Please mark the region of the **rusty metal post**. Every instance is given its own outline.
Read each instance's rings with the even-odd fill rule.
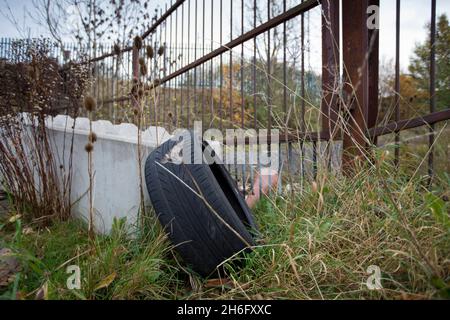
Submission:
[[[342,165],[344,173],[351,174],[357,158],[366,159],[366,152],[368,145],[368,141],[365,134],[368,128],[369,112],[369,62],[369,32],[367,24],[367,9],[369,4],[369,0],[362,0],[358,1],[348,0],[342,0],[343,16],[343,49],[344,71],[344,81],[345,104],[343,108],[345,112],[344,116],[346,120],[343,129],[343,154]]]
[[[322,131],[330,136],[331,140],[336,136],[336,125],[338,120],[339,110],[339,98],[340,64],[339,60],[340,40],[340,36],[339,13],[340,15],[339,1],[329,0],[324,0],[322,4],[322,85],[323,97],[321,106],[322,120]]]
[[[379,109],[379,29],[369,29],[369,63],[368,67],[369,77],[369,89],[368,122],[368,128],[374,128],[377,124],[378,115]],[[369,0],[369,6],[380,6],[380,0]],[[371,141],[375,146],[377,143],[377,138],[376,137]]]

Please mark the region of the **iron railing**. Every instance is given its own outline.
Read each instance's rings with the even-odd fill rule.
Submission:
[[[165,12],[161,12],[154,24],[138,38],[144,44],[139,48],[132,44],[124,46],[99,46],[94,55],[81,63],[90,63],[97,82],[93,90],[105,113],[98,115],[120,122],[131,116],[120,116],[133,109],[133,80],[138,79],[156,94],[145,102],[145,125],[165,126],[170,130],[179,127],[192,128],[194,121],[201,120],[205,130],[211,127],[219,128],[268,129],[269,142],[272,128],[281,129],[282,167],[287,169],[287,176],[298,174],[315,178],[320,167],[343,168],[345,172],[351,172],[356,157],[370,160],[365,151],[382,135],[395,134],[395,144],[400,145],[400,131],[421,126],[429,126],[429,177],[434,175],[434,162],[435,124],[450,119],[450,109],[436,112],[436,47],[430,46],[430,106],[428,115],[411,119],[400,119],[400,74],[401,0],[396,0],[396,38],[394,98],[394,118],[379,119],[379,30],[371,30],[367,28],[368,6],[373,5],[380,6],[379,0],[285,0],[281,1],[267,0],[236,1],[228,0],[178,0],[167,4]],[[311,20],[321,26],[321,44],[315,53],[311,48]],[[245,191],[248,178],[253,179],[253,170],[243,166],[235,169],[236,177],[240,179]],[[431,0],[431,43],[436,43],[436,0]],[[310,67],[306,61],[312,57],[320,63],[318,68]],[[399,166],[400,152],[396,147],[395,162]],[[143,59],[148,73],[139,69]],[[320,163],[319,158],[325,158],[326,162]],[[153,58],[148,50],[155,52]]]

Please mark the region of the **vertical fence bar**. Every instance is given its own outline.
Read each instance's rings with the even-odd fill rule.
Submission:
[[[2,43],[1,48],[2,46],[1,53],[1,57],[6,60],[8,59],[7,54],[7,53],[9,50],[9,48],[7,48],[7,40],[6,38],[2,38]]]
[[[103,112],[105,106],[103,102],[104,100],[105,102],[105,86],[107,86],[107,81],[105,65],[106,65],[106,60],[103,60],[101,63],[101,68],[102,72],[101,79],[97,80],[101,83],[98,85],[101,85],[100,95],[99,99],[101,99],[102,103],[101,107]],[[99,47],[100,51],[100,54],[103,55],[104,53],[104,45],[100,45]]]
[[[367,127],[372,128],[376,126],[378,117],[379,91],[379,32],[378,28],[369,28],[368,33],[368,48],[369,52],[368,63],[369,90],[368,113],[368,120]],[[380,7],[380,0],[369,0],[368,6],[373,6]],[[377,143],[377,139],[375,136],[371,141],[375,146]],[[367,15],[366,20],[367,22]]]
[[[197,59],[197,53],[198,39],[197,41],[198,35],[198,0],[195,0],[195,26],[194,30],[195,34],[194,41],[194,61],[198,60]],[[194,71],[194,110],[195,118],[197,115],[198,105],[198,98],[197,85],[198,87],[197,78],[197,69],[199,68],[195,68]]]
[[[131,56],[131,60],[130,58],[130,54],[128,51],[127,56],[127,67],[125,77],[126,77],[125,81],[127,81],[126,84],[127,89],[126,91],[127,95],[131,91],[131,87],[133,84],[133,77],[137,74],[139,73],[138,61],[136,64],[135,61],[135,56],[138,57],[138,54],[136,54],[133,49]],[[124,120],[128,120],[127,117],[125,108],[123,108],[122,112],[124,116]],[[135,72],[134,68],[137,68],[137,72]],[[131,62],[131,70],[130,67],[130,60]]]
[[[184,66],[187,58],[186,49],[184,40],[185,38],[185,12],[185,6],[183,2],[183,5],[181,13],[181,21],[182,19],[181,28],[181,34],[182,32],[181,41],[181,57],[182,57],[181,61],[181,65]],[[185,103],[186,97],[185,87],[186,85],[186,74],[180,76],[181,80],[181,108],[180,110],[181,120],[184,116],[185,110],[184,110],[186,102]],[[184,122],[184,125],[186,125],[186,122]]]
[[[160,40],[160,48],[162,55],[160,55],[159,60],[157,79],[161,79],[161,77],[165,77],[166,73],[166,46],[166,20],[159,26]],[[159,101],[159,106],[160,111],[158,117],[158,127],[165,123],[166,106],[167,84],[168,83],[164,83],[160,88]],[[163,14],[162,9],[160,11],[160,17]]]
[[[252,90],[253,100],[253,105],[254,121],[253,125],[255,130],[258,130],[257,107],[257,98],[256,94],[257,86],[256,72],[257,54],[257,39],[255,36],[253,39],[253,57],[252,70],[253,86]],[[257,0],[254,0],[253,5],[253,28],[256,28],[257,22]],[[254,170],[251,170],[250,175],[251,173],[251,186],[252,184],[251,190],[252,194],[255,194],[254,185]],[[258,168],[259,169],[260,158],[259,157],[259,143],[257,143],[256,149],[256,153]]]
[[[400,26],[401,20],[400,22],[401,16],[400,12],[401,6],[401,0],[396,0],[396,47],[395,70],[395,120],[397,123],[400,119]],[[400,167],[399,166],[400,151],[399,147],[400,141],[400,133],[395,133],[395,156],[394,163],[396,168]]]
[[[430,47],[430,112],[433,113],[436,111],[436,53],[436,0],[432,0],[431,11],[431,24]],[[429,183],[430,187],[433,181],[434,171],[434,154],[435,132],[435,126],[436,125],[432,124],[429,129],[430,133],[429,140],[429,148],[428,167]]]
[[[322,83],[323,96],[322,103],[322,128],[323,132],[327,133],[331,136],[335,131],[337,121],[339,112],[337,99],[339,94],[338,90],[340,73],[339,66],[340,30],[339,25],[339,1],[325,0],[322,3]]]
[[[229,50],[229,113],[230,111],[229,117],[230,124],[226,127],[228,128],[232,128],[233,124],[233,52],[231,48]],[[233,1],[230,1],[230,42],[233,38]],[[236,144],[235,146],[234,142],[232,146],[233,150],[234,157],[233,161],[235,165],[234,167],[235,171],[234,176],[236,180],[237,177],[237,167],[236,162],[235,160],[237,156],[236,151]],[[230,163],[228,167],[231,172],[231,165]]]
[[[179,13],[178,15],[179,10],[177,9],[175,13],[175,21],[176,19],[175,26],[175,67],[176,69],[179,64],[179,58],[178,39],[178,33],[179,17]],[[175,124],[174,122],[175,127],[178,127],[179,116],[178,107],[177,89],[180,88],[180,80],[178,80],[182,77],[178,77],[178,79],[176,78],[174,79],[175,85],[175,93],[174,91],[175,99],[175,111],[174,109]],[[181,103],[181,97],[180,98],[180,105]],[[180,94],[181,95],[181,91]]]
[[[166,77],[167,73],[167,60],[169,55],[168,52],[169,49],[167,43],[168,38],[167,37],[167,32],[168,26],[167,28],[168,19],[166,19],[163,24],[164,28],[164,40],[163,47],[164,45],[163,63],[163,77]],[[165,128],[167,124],[167,118],[168,108],[170,108],[170,100],[169,93],[168,91],[170,87],[170,83],[166,83],[165,85],[164,83],[164,109],[162,123]],[[166,2],[165,11],[166,13],[168,8]],[[168,102],[167,98],[169,98]]]
[[[214,70],[214,59],[211,59],[210,64],[210,121],[209,126],[210,128],[213,124],[214,116],[214,101],[213,92]],[[214,16],[214,0],[211,0],[211,10],[210,14],[211,14],[210,18],[211,36],[210,34],[211,39],[210,43],[211,45],[211,50],[213,50],[214,46],[214,22],[213,24]]]
[[[271,58],[272,60],[271,53],[271,28],[267,32],[268,39],[267,44],[267,69],[268,75],[267,90],[268,112],[268,121],[267,125],[268,133],[269,137],[271,137],[272,129],[272,110],[273,106],[272,95],[272,63]],[[271,0],[268,0],[267,2],[268,18],[268,22],[271,18]],[[268,151],[270,157],[271,155],[271,141],[268,145]],[[269,185],[273,184],[271,180],[273,178],[269,174]]]
[[[241,128],[244,129],[245,127],[245,108],[244,85],[244,44],[242,44],[241,47],[241,67],[240,71],[241,85]],[[244,198],[246,195],[246,163],[245,150],[244,152],[244,162],[242,165],[242,183]],[[244,33],[244,0],[241,0],[241,35],[245,34]]]
[[[190,72],[186,72],[187,96],[187,128],[191,128],[191,108],[190,104],[191,96],[191,89]],[[190,58],[191,58],[190,54],[191,42],[190,44],[191,22],[191,2],[192,1],[188,0],[188,4],[187,25],[187,64],[191,63]]]
[[[306,104],[305,97],[306,99],[305,88],[305,24],[304,13],[301,16],[301,106],[300,127],[300,131],[305,134],[306,130],[306,125],[305,120],[306,108]],[[305,166],[305,150],[304,141],[301,141],[300,145],[301,161],[301,171],[302,179],[304,179],[306,173]]]
[[[230,125],[228,126],[230,129],[233,123],[233,53],[232,49],[229,49],[229,101],[229,110],[230,114],[229,117],[230,121]],[[230,1],[230,42],[233,38],[233,1]]]
[[[7,39],[6,45],[8,49],[7,51],[6,58],[11,61],[12,59],[11,60],[12,54],[12,50],[11,39]]]
[[[118,97],[120,93],[119,92],[119,76],[120,60],[122,59],[122,55],[119,55],[113,59],[114,67],[114,74],[113,72],[114,81],[112,81],[113,90],[113,97]],[[114,124],[116,124],[117,119],[119,110],[119,108],[118,110],[119,104],[113,102],[113,116]]]
[[[107,65],[107,80],[108,78],[107,85],[107,99],[111,99],[115,96],[113,96],[113,92],[111,89],[111,84],[113,81],[112,72],[114,61],[114,56],[107,60],[111,63]],[[115,104],[111,101],[108,105],[108,112],[109,118],[112,123],[114,123],[113,119],[113,115],[112,106]],[[108,47],[110,51],[111,53],[113,50],[113,46],[111,45]]]
[[[181,67],[185,66],[184,65],[185,58],[184,37],[184,10],[185,4],[184,2],[182,6],[181,21]],[[184,113],[184,88],[185,84],[183,83],[183,79],[185,79],[185,75],[180,75],[180,81],[181,99],[180,116],[180,120],[182,120]]]
[[[287,81],[287,25],[286,20],[283,24],[283,106],[285,130],[285,137],[288,137],[289,126],[288,122],[289,120],[288,116],[288,112]],[[288,141],[286,147],[287,145],[287,166],[288,178],[292,188],[291,168],[290,163],[291,157],[290,159],[292,145],[290,141]],[[287,5],[286,0],[283,0],[283,14],[287,9]],[[283,163],[282,157],[280,151],[280,168],[282,167]],[[279,150],[283,150],[281,144],[279,146]],[[280,188],[283,186],[280,180]],[[280,176],[283,174],[280,172]]]
[[[172,72],[172,65],[174,53],[174,43],[172,42],[173,28],[173,15],[175,14],[171,14],[169,20],[169,44],[170,50],[168,54],[169,55],[168,60],[168,64],[169,74],[173,73]],[[175,107],[175,103],[172,99],[173,87],[173,81],[171,80],[168,85],[169,89],[168,95],[169,97],[169,105],[166,126],[167,124],[169,132],[172,132],[171,128],[173,117],[173,110],[172,103]],[[171,0],[171,6],[173,5]]]
[[[267,32],[267,38],[268,36],[267,45],[267,71],[268,75],[267,90],[268,112],[268,121],[267,125],[269,136],[271,135],[272,123],[272,72],[271,49],[271,31],[270,28]],[[268,18],[268,22],[271,18],[271,0],[268,0],[267,2]]]
[[[205,64],[202,64],[201,69],[201,94],[202,98],[201,109],[201,118],[203,131],[205,130],[204,126],[205,120]],[[202,56],[206,55],[205,54],[205,4],[205,0],[202,0]]]

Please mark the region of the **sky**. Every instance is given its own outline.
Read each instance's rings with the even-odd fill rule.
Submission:
[[[424,41],[426,37],[426,32],[424,26],[430,21],[431,13],[431,0],[402,0],[401,21],[401,64],[402,70],[406,71],[411,55],[416,44]],[[9,4],[13,14],[21,27],[22,32],[18,32],[16,27],[8,20],[2,16],[0,19],[0,37],[13,37],[36,36],[46,34],[46,30],[35,23],[24,11],[28,11],[31,15],[35,15],[33,9],[32,0],[0,0],[0,11],[7,14],[7,8],[6,4]],[[395,52],[395,0],[380,0],[380,54],[382,59],[386,60],[393,59]],[[310,54],[308,58],[309,64],[312,69],[320,69],[320,31],[320,10],[314,10],[309,18],[310,42]],[[450,0],[437,0],[437,8],[438,14],[447,13],[450,17]],[[206,26],[212,21],[217,25],[218,17],[213,16],[218,14],[218,6],[219,0],[212,0],[215,4],[214,15],[207,15]],[[229,16],[230,11],[229,0],[224,0],[223,12],[224,16]],[[218,27],[213,30],[213,37],[218,47]],[[154,0],[153,7],[148,10],[167,2],[163,0]],[[224,24],[224,34],[228,34],[229,28],[229,23],[227,20]],[[235,29],[239,30],[240,15],[236,13],[237,17],[234,23],[238,25]],[[233,10],[239,10],[240,1],[234,1],[235,5]],[[206,32],[206,39],[211,39],[211,33],[208,28]],[[210,11],[209,2],[207,1],[206,13]],[[224,39],[225,42],[230,39]]]

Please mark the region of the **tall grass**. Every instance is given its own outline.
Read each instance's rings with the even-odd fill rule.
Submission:
[[[48,230],[39,230],[25,237],[18,243],[12,235],[13,226],[9,224],[10,233],[6,232],[6,241],[23,260],[25,279],[20,282],[19,292],[27,297],[48,281],[49,298],[60,299],[337,299],[410,299],[449,298],[450,262],[450,242],[449,203],[445,202],[450,184],[450,179],[440,181],[433,192],[426,190],[427,179],[394,170],[384,151],[376,157],[376,166],[364,168],[352,178],[322,173],[315,182],[307,184],[304,190],[263,199],[254,211],[262,233],[252,253],[234,257],[224,262],[226,271],[218,276],[221,280],[203,279],[194,274],[178,257],[155,220],[148,221],[146,232],[132,237],[122,223],[117,222],[110,236],[97,236],[94,247],[87,245],[84,227],[76,222],[65,223]],[[69,264],[80,265],[82,272],[82,290],[67,290],[65,268]],[[379,267],[382,273],[382,290],[370,290],[366,283],[370,275],[366,271],[373,265]],[[37,257],[42,273],[37,273],[26,257]],[[63,238],[66,244],[61,248]]]

